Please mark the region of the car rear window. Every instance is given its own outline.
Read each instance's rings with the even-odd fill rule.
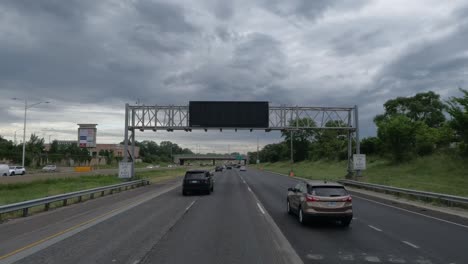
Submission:
[[[334,186],[324,186],[316,187],[318,186],[314,187],[309,187],[309,194],[316,195],[316,196],[333,197],[344,196],[348,195],[348,194],[344,187]]]
[[[188,179],[202,179],[206,177],[204,172],[198,172],[196,173],[186,173],[185,178]]]

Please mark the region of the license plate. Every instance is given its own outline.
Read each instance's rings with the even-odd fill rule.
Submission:
[[[194,180],[192,180],[191,183],[198,183],[198,181]]]
[[[336,206],[336,202],[328,202],[328,206],[332,207],[335,206]]]

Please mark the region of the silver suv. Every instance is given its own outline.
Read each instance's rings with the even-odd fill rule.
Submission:
[[[19,175],[24,175],[26,172],[25,168],[21,166],[10,166],[9,169],[10,176]]]
[[[300,223],[303,224],[313,219],[326,219],[339,220],[343,226],[349,226],[353,218],[352,199],[344,186],[338,183],[323,181],[301,181],[293,188],[288,188],[287,201],[287,212],[290,214],[296,214]]]

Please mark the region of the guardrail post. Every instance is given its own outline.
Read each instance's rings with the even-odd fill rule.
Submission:
[[[63,202],[63,206],[67,206],[67,199],[64,199]]]
[[[22,215],[23,217],[27,217],[28,215],[28,208],[24,208],[23,211]]]
[[[101,196],[104,196],[105,192],[106,191],[102,191],[101,194]]]
[[[78,202],[82,202],[82,196],[79,196],[78,198]]]
[[[46,203],[45,205],[45,209],[43,210],[48,211],[50,207],[50,203]]]
[[[94,193],[93,193],[91,194],[90,195],[90,199],[94,199]]]

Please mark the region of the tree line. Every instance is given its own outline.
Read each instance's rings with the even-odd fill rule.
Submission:
[[[375,116],[374,121],[377,128],[377,136],[361,139],[361,154],[376,155],[390,159],[395,162],[401,162],[420,156],[430,155],[437,151],[446,151],[464,157],[468,157],[468,90],[460,89],[462,97],[452,97],[445,101],[441,100],[440,95],[432,91],[420,93],[410,97],[399,97],[389,100],[383,105],[385,113]],[[257,154],[262,162],[273,162],[290,160],[290,137],[293,136],[293,151],[294,161],[313,160],[347,160],[347,132],[342,130],[305,130],[296,132],[282,131],[283,142],[267,145]],[[339,121],[330,121],[324,126],[328,127],[347,126]],[[296,122],[314,124],[313,120],[306,118],[298,120],[291,120],[292,124]],[[257,152],[249,152],[250,163],[256,163]],[[355,148],[355,142],[352,143],[353,149]]]
[[[32,134],[26,144],[25,166],[32,166],[39,167],[47,163],[54,163],[56,164],[64,162],[69,163],[72,159],[74,163],[81,164],[89,163],[93,157],[91,152],[86,148],[81,148],[76,144],[60,144],[55,140],[51,143],[48,151],[45,150],[44,138],[40,138],[36,135]],[[175,143],[168,141],[164,141],[159,144],[153,141],[143,141],[141,142],[135,142],[136,146],[140,147],[140,157],[143,162],[151,163],[168,162],[172,162],[173,155],[182,154],[194,154],[189,148],[182,148]],[[0,136],[0,160],[6,160],[14,164],[21,164],[22,160],[22,144],[17,144]],[[116,156],[113,150],[101,150],[97,153],[96,158],[105,160],[108,165],[118,162],[123,158]]]

